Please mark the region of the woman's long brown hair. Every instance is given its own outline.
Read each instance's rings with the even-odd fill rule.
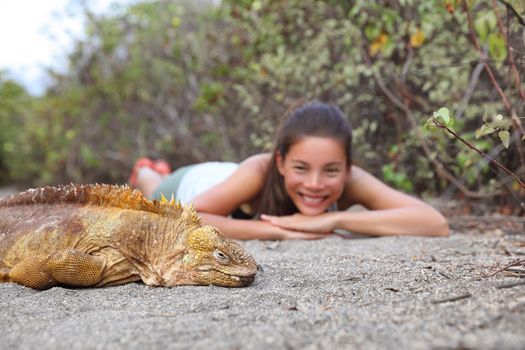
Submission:
[[[275,215],[289,215],[299,212],[286,191],[283,176],[278,172],[276,161],[276,154],[279,153],[284,159],[292,145],[306,137],[310,136],[325,137],[337,140],[344,147],[347,158],[347,165],[351,164],[352,129],[349,122],[339,108],[333,105],[314,101],[302,104],[291,109],[282,118],[275,140],[270,164],[263,189],[262,197],[257,212],[258,216],[262,214]]]

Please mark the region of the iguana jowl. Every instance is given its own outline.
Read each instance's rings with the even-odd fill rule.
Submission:
[[[37,289],[46,289],[58,285],[65,285],[81,287],[97,287],[117,285],[140,280],[151,286],[202,285],[214,285],[234,287],[246,286],[253,282],[257,269],[255,262],[240,245],[226,238],[213,226],[202,226],[195,210],[164,199],[160,202],[147,200],[141,193],[126,186],[96,185],[72,185],[58,187],[44,187],[30,190],[0,200],[0,282],[13,282]]]

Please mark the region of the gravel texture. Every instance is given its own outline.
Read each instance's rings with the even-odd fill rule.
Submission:
[[[230,289],[211,286],[199,287],[154,288],[135,283],[116,287],[96,289],[67,289],[58,287],[45,291],[36,291],[10,283],[0,284],[0,349],[339,349],[525,349],[525,284],[508,287],[510,283],[524,282],[517,272],[497,271],[511,263],[525,258],[524,235],[507,235],[497,230],[482,234],[454,233],[448,238],[394,237],[374,238],[355,237],[348,239],[334,237],[316,241],[250,241],[241,243],[255,258],[260,267],[256,282],[248,288]]]

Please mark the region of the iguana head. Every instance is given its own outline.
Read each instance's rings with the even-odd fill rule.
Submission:
[[[203,226],[195,229],[188,233],[186,244],[186,249],[182,258],[182,269],[184,273],[185,284],[210,285],[214,285],[232,287],[241,287],[249,285],[254,281],[257,268],[255,261],[240,245],[225,237],[215,228],[211,226]],[[176,280],[172,281],[173,285],[180,284],[180,274]],[[166,285],[170,286],[170,281],[166,281]]]

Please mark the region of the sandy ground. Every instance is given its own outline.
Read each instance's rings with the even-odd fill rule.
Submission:
[[[506,235],[501,229],[478,234],[453,232],[449,238],[428,238],[406,237],[370,238],[354,237],[350,239],[335,237],[317,241],[250,241],[241,243],[254,257],[261,268],[255,283],[248,288],[232,289],[211,286],[199,287],[154,288],[135,283],[117,287],[94,289],[67,289],[59,287],[40,292],[10,283],[0,284],[0,349],[366,349],[525,349],[525,279],[499,269],[508,264],[525,258],[525,235]]]

